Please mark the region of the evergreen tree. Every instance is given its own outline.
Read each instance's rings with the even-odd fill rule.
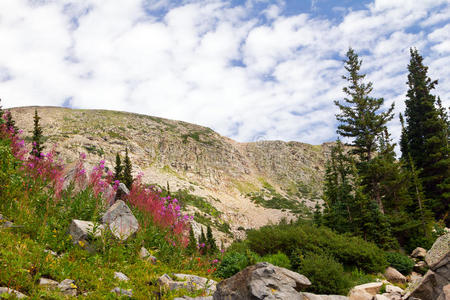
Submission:
[[[448,124],[446,111],[439,107],[440,101],[431,93],[437,84],[437,80],[432,80],[427,76],[428,68],[423,63],[423,57],[418,53],[417,49],[410,49],[411,58],[408,67],[408,86],[405,115],[406,123],[402,138],[404,144],[402,148],[402,158],[407,163],[412,162],[416,168],[423,186],[425,197],[429,199],[434,213],[437,218],[443,218],[449,210],[450,196],[450,183],[448,179],[450,176],[450,165],[448,139]]]
[[[189,254],[194,254],[197,250],[197,240],[196,240],[192,226],[191,224],[189,232],[189,240],[188,245],[186,249]]]
[[[16,135],[18,132],[18,128],[15,124],[15,121],[13,120],[11,112],[8,110],[3,114],[5,114],[6,122],[5,124],[8,129],[11,130],[13,135]]]
[[[207,241],[206,242],[207,248],[209,253],[214,253],[218,250],[217,247],[215,239],[214,239],[210,225],[208,225],[207,228],[207,233],[206,237]]]
[[[345,68],[350,75],[342,77],[349,82],[349,86],[343,88],[344,93],[348,95],[344,100],[344,105],[337,101],[334,102],[339,108],[341,112],[335,116],[339,122],[337,133],[344,137],[352,138],[352,153],[359,155],[358,169],[364,185],[366,186],[366,191],[375,202],[382,213],[384,212],[379,183],[376,179],[370,176],[370,162],[378,149],[377,141],[386,128],[386,123],[393,118],[394,103],[386,112],[379,112],[384,102],[384,98],[374,98],[369,96],[373,89],[371,82],[364,83],[365,74],[361,74],[360,70],[362,62],[358,57],[354,50],[350,48],[347,53],[347,59],[345,62]]]
[[[123,173],[123,168],[120,156],[118,152],[116,154],[116,161],[114,169],[114,179],[117,180],[122,181],[123,176],[122,171]]]
[[[2,108],[1,101],[1,97],[0,100],[0,125],[4,123],[4,121],[3,116],[4,112]]]
[[[202,254],[206,254],[207,250],[206,246],[207,240],[203,230],[203,227],[201,227],[201,233],[199,238],[200,250]]]
[[[44,147],[43,148],[42,142],[43,138],[42,129],[39,123],[40,118],[38,115],[37,109],[35,109],[34,122],[34,127],[32,139],[32,149],[30,153],[32,155],[38,158],[40,158]]]
[[[130,190],[133,182],[132,171],[132,166],[131,161],[128,155],[128,149],[126,146],[124,163],[123,176],[123,180],[125,185],[126,185]]]

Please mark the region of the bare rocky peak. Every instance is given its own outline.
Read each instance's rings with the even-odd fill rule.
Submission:
[[[236,228],[247,228],[258,227],[270,222],[276,222],[282,217],[294,217],[292,205],[313,207],[320,200],[323,174],[332,143],[313,145],[298,142],[266,141],[240,143],[222,136],[208,128],[184,122],[131,113],[102,110],[85,110],[54,107],[37,107],[46,140],[47,151],[53,143],[66,164],[76,161],[81,151],[87,153],[87,163],[94,164],[105,158],[107,167],[113,168],[117,151],[122,153],[128,145],[135,173],[142,172],[146,182],[166,186],[168,183],[172,191],[185,189],[196,195],[201,196],[221,212],[221,221],[230,223],[232,233],[239,234]],[[24,137],[31,136],[35,107],[11,108],[12,113],[17,125],[24,130]],[[208,215],[194,206],[188,208],[193,213]],[[279,198],[285,198],[287,205],[277,205]]]

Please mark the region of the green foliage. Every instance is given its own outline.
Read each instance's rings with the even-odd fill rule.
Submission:
[[[437,80],[431,80],[428,76],[428,68],[423,63],[423,57],[419,54],[417,49],[410,49],[411,58],[408,67],[408,86],[405,115],[406,123],[402,133],[401,142],[402,158],[408,164],[413,163],[416,168],[420,171],[419,177],[423,185],[426,198],[430,199],[432,208],[436,218],[448,217],[450,198],[450,163],[449,130],[448,113],[443,109],[439,99],[431,93],[437,84]]]
[[[310,252],[306,252],[301,259],[301,261],[298,272],[304,275],[310,280],[312,284],[307,290],[311,292],[321,294],[337,294],[346,295],[351,287],[352,284],[348,276],[344,272],[343,266],[336,261],[336,260],[329,256]]]
[[[123,168],[120,156],[118,152],[116,154],[116,158],[114,170],[114,179],[117,180],[122,181],[123,175]]]
[[[125,155],[123,171],[123,181],[126,186],[130,190],[133,183],[132,170],[132,164],[130,159],[128,155],[128,148],[126,147],[125,151]]]
[[[36,157],[41,157],[41,154],[44,148],[42,139],[43,137],[43,133],[42,128],[39,123],[40,118],[38,115],[37,109],[35,109],[34,122],[34,126],[32,140],[32,149],[30,153],[32,155]]]
[[[215,275],[220,278],[228,278],[232,276],[240,271],[249,265],[248,258],[245,253],[237,252],[227,252],[223,258],[221,262],[216,271]]]
[[[365,241],[358,237],[352,237],[335,233],[329,229],[324,227],[319,228],[306,224],[284,224],[282,225],[276,225],[264,226],[257,230],[251,230],[247,232],[247,242],[250,249],[260,255],[273,254],[282,251],[291,258],[292,264],[296,263],[292,259],[291,254],[299,251],[302,253],[310,252],[322,254],[334,257],[339,262],[346,266],[352,266],[357,267],[367,272],[378,272],[383,271],[387,264],[382,250],[374,244]]]
[[[98,148],[94,145],[84,145],[83,147],[85,148],[88,153],[94,154],[99,156],[103,156],[104,155],[104,151],[101,147],[99,148]]]
[[[191,225],[189,232],[189,240],[188,245],[186,249],[186,250],[188,254],[192,254],[196,253],[197,249],[197,240],[194,234],[192,226]]]
[[[292,268],[291,263],[288,256],[285,253],[279,252],[275,254],[269,254],[264,256],[259,260],[262,262],[268,262],[274,265],[285,268],[290,269]]]
[[[5,124],[8,129],[13,130],[13,133],[11,134],[16,135],[18,132],[18,128],[15,124],[15,120],[12,117],[12,115],[10,111],[8,109],[5,113],[6,117],[6,122]],[[0,117],[1,119],[1,115]]]
[[[210,226],[207,226],[206,242],[206,246],[208,250],[209,253],[212,254],[218,251],[215,239],[213,236],[212,231]]]
[[[404,275],[406,275],[410,274],[415,264],[415,262],[407,256],[403,254],[396,252],[386,252],[385,255],[388,262],[390,266],[398,270],[398,271]]]

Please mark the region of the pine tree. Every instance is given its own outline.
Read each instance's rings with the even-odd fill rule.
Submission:
[[[341,76],[349,82],[349,86],[343,88],[344,93],[348,95],[348,98],[344,98],[344,105],[337,101],[335,101],[341,112],[335,116],[339,122],[337,133],[344,137],[354,138],[351,146],[354,146],[353,153],[358,154],[361,161],[369,161],[377,149],[376,141],[378,136],[384,131],[387,122],[393,118],[392,112],[394,108],[394,103],[386,112],[379,112],[384,102],[384,98],[374,98],[369,96],[373,89],[371,82],[364,83],[365,74],[361,74],[360,70],[362,62],[354,51],[351,47],[346,54],[345,69],[349,72],[349,76]]]
[[[197,240],[196,240],[192,226],[190,226],[189,235],[189,240],[188,245],[186,249],[189,254],[194,254],[197,250]]]
[[[206,254],[207,253],[207,249],[206,246],[207,240],[203,230],[203,226],[201,229],[201,233],[199,238],[200,250],[202,254]]]
[[[0,99],[0,124],[1,126],[4,122],[3,116],[4,112],[1,104],[1,97]]]
[[[214,239],[210,225],[208,225],[207,228],[206,242],[207,248],[209,253],[214,253],[218,250],[217,247],[215,239]]]
[[[128,187],[130,190],[133,182],[132,171],[132,166],[131,161],[128,155],[128,149],[126,146],[125,153],[124,165],[123,174],[123,178],[124,184]]]
[[[11,131],[13,135],[16,135],[18,132],[18,128],[15,124],[15,122],[10,111],[8,110],[3,114],[5,114],[6,122],[5,124],[7,128]]]
[[[116,161],[114,169],[114,179],[117,180],[122,181],[123,176],[122,171],[123,173],[123,167],[122,165],[120,156],[118,152],[116,154]]]
[[[447,116],[446,112],[438,107],[440,101],[431,93],[437,84],[437,80],[431,80],[427,74],[428,68],[423,63],[423,57],[419,54],[417,49],[410,49],[411,58],[408,67],[408,86],[405,115],[406,123],[405,129],[402,135],[402,139],[404,144],[402,148],[402,159],[409,164],[409,157],[416,168],[423,186],[425,197],[431,201],[432,208],[434,213],[437,218],[443,218],[449,210],[450,196],[450,184],[448,179],[450,176],[450,165],[448,139],[448,124],[446,121]],[[447,225],[450,220],[447,218]]]
[[[40,118],[38,115],[37,109],[35,109],[34,122],[34,127],[32,139],[32,149],[30,153],[32,155],[37,158],[40,158],[43,150],[44,148],[42,144],[43,137],[41,125],[40,127],[39,122]]]

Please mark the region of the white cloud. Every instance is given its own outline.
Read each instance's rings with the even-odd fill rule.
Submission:
[[[60,105],[69,97],[74,107],[124,110],[177,119],[209,126],[223,134],[244,142],[264,138],[320,143],[334,139],[336,122],[333,100],[342,99],[343,56],[350,45],[360,52],[367,78],[374,82],[374,95],[385,98],[387,105],[395,100],[397,113],[402,111],[410,47],[417,47],[424,55],[432,77],[440,79],[437,92],[448,107],[450,99],[450,54],[448,14],[450,4],[443,0],[423,1],[403,0],[399,1],[377,0],[362,10],[339,9],[340,21],[318,17],[306,13],[285,15],[285,1],[249,1],[234,7],[222,0],[188,1],[181,5],[165,0],[129,0],[119,4],[113,0],[50,1],[32,5],[26,0],[1,0],[0,5],[0,93],[3,106],[44,105]],[[399,122],[393,121],[391,127],[394,137],[399,138]]]

